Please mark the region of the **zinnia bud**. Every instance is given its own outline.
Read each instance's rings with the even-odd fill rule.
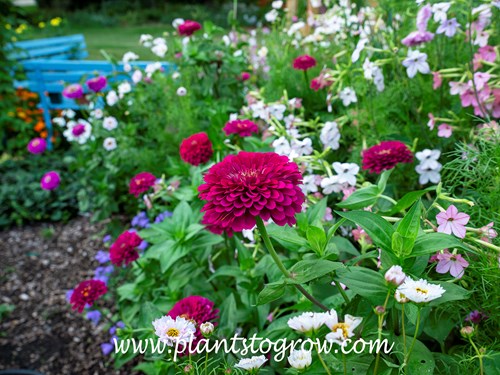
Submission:
[[[461,335],[465,338],[473,337],[471,336],[474,334],[474,330],[475,331],[473,326],[464,326],[460,331]]]
[[[208,337],[213,333],[214,329],[214,325],[210,322],[205,322],[200,325],[200,332],[206,337]]]
[[[401,285],[404,281],[406,277],[406,276],[401,267],[401,266],[397,265],[393,265],[385,274],[385,279],[387,282],[397,286]]]
[[[374,310],[377,315],[381,315],[385,314],[386,309],[385,308],[384,306],[376,306]]]

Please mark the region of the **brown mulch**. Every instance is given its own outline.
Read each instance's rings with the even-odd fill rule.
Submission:
[[[14,305],[15,310],[0,320],[0,370],[13,368],[37,370],[45,375],[88,374],[132,374],[130,367],[118,371],[114,370],[109,358],[102,354],[100,344],[110,340],[107,326],[100,324],[96,327],[83,316],[72,310],[65,297],[67,290],[74,288],[80,281],[93,277],[93,271],[99,264],[94,258],[98,250],[102,248],[102,238],[105,228],[103,224],[91,224],[87,218],[78,218],[66,224],[41,224],[0,231],[0,304]]]

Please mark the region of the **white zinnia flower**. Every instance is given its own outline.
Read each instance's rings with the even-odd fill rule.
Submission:
[[[272,10],[265,14],[265,16],[264,16],[267,22],[273,23],[278,18],[279,14],[277,10],[276,9],[272,9]]]
[[[356,186],[356,176],[360,169],[358,165],[354,163],[345,163],[335,162],[331,165],[337,174],[338,179],[338,183],[343,184],[347,183],[351,186]]]
[[[119,100],[117,93],[113,90],[112,90],[107,93],[106,98],[107,105],[112,106],[114,106]]]
[[[356,103],[357,99],[355,91],[350,87],[346,87],[339,93],[339,97],[342,101],[343,105],[347,107],[348,106],[352,103]]]
[[[397,286],[401,285],[404,281],[406,277],[406,275],[403,271],[401,266],[397,265],[393,265],[392,267],[388,269],[384,276],[386,281],[393,284]]]
[[[339,142],[340,138],[340,134],[337,123],[329,121],[325,123],[321,131],[320,136],[320,140],[325,147],[329,147],[333,150],[337,150],[340,147]]]
[[[418,71],[423,74],[427,74],[430,73],[430,69],[429,65],[426,60],[427,60],[427,53],[422,53],[418,50],[409,50],[406,59],[402,63],[407,69],[407,74],[409,78],[414,78]]]
[[[259,369],[267,360],[265,356],[261,355],[262,356],[254,356],[250,358],[246,358],[242,359],[234,366],[240,368],[247,370],[250,370]]]
[[[324,324],[335,316],[336,316],[336,312],[333,309],[329,312],[321,313],[309,312],[305,312],[288,320],[288,326],[298,332],[305,333],[316,331]]]
[[[139,42],[140,44],[145,46],[148,47],[150,46],[150,42],[153,38],[153,36],[149,34],[142,34],[140,37]]]
[[[168,48],[166,44],[155,44],[151,49],[152,53],[161,58],[163,58],[168,50]]]
[[[179,87],[176,92],[178,96],[185,96],[187,93],[187,89],[184,87]]]
[[[334,342],[341,346],[347,345],[347,339],[354,336],[354,329],[360,325],[362,321],[362,317],[356,317],[346,314],[343,323],[339,323],[337,314],[335,313],[324,323],[333,331],[327,334],[325,338],[330,342]]]
[[[301,350],[293,350],[291,354],[288,358],[288,361],[293,368],[301,370],[311,365],[312,361],[312,358],[311,351],[307,351],[303,349],[299,349]]]
[[[111,116],[108,116],[103,119],[103,126],[106,130],[110,131],[115,129],[118,125],[118,122],[115,117]]]
[[[177,342],[189,343],[193,340],[196,329],[195,325],[191,321],[179,316],[174,320],[171,316],[164,316],[158,319],[157,319],[152,322],[155,330],[155,334],[159,337],[160,341],[164,342],[169,346],[173,346]]]
[[[103,146],[107,151],[110,151],[116,149],[117,145],[116,139],[112,137],[108,137],[104,139]]]
[[[440,297],[445,293],[445,289],[440,286],[440,285],[428,283],[426,280],[422,279],[418,280],[414,280],[407,276],[404,283],[398,287],[398,290],[407,298],[411,301],[417,303],[424,303],[429,302]]]

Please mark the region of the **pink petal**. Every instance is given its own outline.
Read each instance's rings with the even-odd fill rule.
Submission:
[[[450,223],[451,223],[450,221],[446,221],[440,225],[439,226],[437,231],[443,233],[447,234],[451,234],[452,232],[452,228]]]
[[[464,238],[466,233],[465,227],[462,225],[458,224],[454,222],[450,222],[451,224],[451,229],[453,233],[454,234],[459,238]]]
[[[447,215],[451,218],[455,218],[458,212],[457,208],[453,205],[450,205],[446,211]]]
[[[436,219],[438,224],[440,225],[444,223],[443,222],[448,220],[448,216],[446,212],[440,212],[440,213],[436,215]]]
[[[464,213],[459,213],[455,216],[454,221],[454,222],[462,225],[466,225],[468,222],[470,218],[470,216]]]
[[[452,262],[450,261],[439,261],[436,268],[436,272],[437,272],[441,274],[445,274],[449,271],[452,264]]]
[[[458,277],[458,278],[462,277],[464,272],[464,268],[459,264],[456,262],[451,262],[450,273],[453,277]]]

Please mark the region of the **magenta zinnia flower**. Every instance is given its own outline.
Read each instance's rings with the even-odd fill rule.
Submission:
[[[156,177],[152,174],[148,172],[141,172],[133,177],[130,181],[129,186],[129,193],[137,197],[141,194],[147,191],[154,185],[156,181]]]
[[[86,83],[90,90],[91,90],[95,92],[99,92],[105,88],[107,84],[107,78],[103,76],[100,76],[89,79]]]
[[[388,170],[394,168],[399,163],[411,163],[413,160],[413,154],[404,143],[397,141],[383,141],[381,143],[363,151],[363,163],[362,168],[366,170],[367,169],[372,173],[380,173],[384,170]]]
[[[297,70],[303,70],[305,71],[315,66],[316,66],[316,60],[311,56],[307,55],[303,55],[298,57],[293,61],[293,68]]]
[[[54,171],[50,171],[43,175],[43,176],[40,182],[41,188],[45,190],[53,190],[57,188],[59,186],[60,182],[60,177],[58,173]]]
[[[190,36],[196,31],[201,29],[201,25],[198,22],[190,20],[186,20],[182,24],[178,26],[178,31],[180,35],[186,36]]]
[[[84,280],[75,288],[70,298],[70,302],[73,306],[73,310],[77,310],[80,314],[86,306],[92,306],[95,301],[101,296],[107,292],[107,288],[104,282],[97,280]]]
[[[43,153],[46,149],[47,144],[44,138],[33,138],[29,143],[27,147],[28,151],[33,154],[38,154]]]
[[[281,226],[287,224],[292,225],[296,223],[295,214],[300,212],[305,198],[299,186],[303,180],[296,163],[289,161],[288,157],[273,153],[241,152],[237,155],[229,155],[219,163],[212,166],[204,178],[205,183],[199,187],[200,198],[207,201],[201,212],[205,212],[202,222],[211,231],[220,235],[224,231],[231,235],[233,231],[239,232],[245,229],[252,229],[256,224],[255,218],[258,216],[264,220],[272,219],[275,223]]]
[[[123,264],[127,265],[133,261],[139,258],[137,247],[141,244],[142,238],[135,232],[126,231],[121,234],[111,246],[109,251],[110,259],[111,263],[115,265],[121,265]]]
[[[192,135],[189,137],[183,140],[180,146],[179,151],[181,158],[186,162],[192,165],[197,166],[201,164],[207,163],[213,155],[213,149],[212,144],[208,136],[205,132],[201,132]]]
[[[458,278],[462,278],[464,271],[464,269],[468,267],[469,263],[459,254],[453,254],[445,249],[443,253],[439,253],[436,257],[438,261],[436,272],[441,274],[445,274],[449,272],[453,277]]]
[[[454,205],[450,205],[445,212],[441,212],[436,215],[436,219],[439,226],[437,230],[439,232],[447,234],[453,234],[459,238],[464,238],[466,233],[465,225],[469,222],[470,216],[464,213],[460,213]]]
[[[247,137],[252,135],[252,133],[258,133],[258,125],[253,122],[249,120],[234,120],[226,123],[223,129],[227,137],[231,134],[237,134],[241,137]]]
[[[79,84],[72,84],[66,87],[65,87],[62,93],[63,96],[70,99],[77,99],[82,97],[83,95],[83,89],[81,85]]]

